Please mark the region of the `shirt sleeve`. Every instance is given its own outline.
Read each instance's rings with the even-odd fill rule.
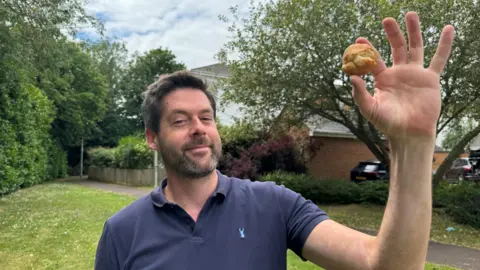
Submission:
[[[114,243],[114,239],[111,234],[109,227],[107,220],[104,225],[102,234],[97,247],[94,270],[120,269],[118,258],[116,250],[116,247]]]
[[[305,199],[302,195],[287,188],[282,185],[277,185],[277,190],[280,210],[283,214],[286,227],[287,237],[287,247],[300,257],[304,261],[306,261],[302,254],[303,247],[309,235],[316,225],[325,220],[329,219],[328,215],[310,200]]]

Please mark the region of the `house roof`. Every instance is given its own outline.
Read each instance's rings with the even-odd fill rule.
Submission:
[[[346,138],[357,138],[349,129],[344,126],[340,124],[326,119],[321,117],[316,116],[311,118],[312,119],[307,120],[307,125],[311,131],[311,136],[339,137]]]
[[[228,78],[230,74],[229,67],[226,65],[219,63],[206,66],[191,69],[190,71],[198,75],[202,76],[218,78]]]

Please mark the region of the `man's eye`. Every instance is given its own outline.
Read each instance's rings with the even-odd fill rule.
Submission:
[[[213,119],[209,117],[205,117],[201,119],[204,121],[209,121]]]
[[[176,125],[180,125],[186,123],[186,120],[175,120],[173,123]]]

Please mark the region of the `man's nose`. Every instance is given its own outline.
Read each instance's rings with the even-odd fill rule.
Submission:
[[[198,118],[193,118],[191,122],[191,135],[205,135],[206,133],[206,128],[203,122]]]

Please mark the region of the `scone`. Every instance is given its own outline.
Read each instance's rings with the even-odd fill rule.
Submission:
[[[349,75],[359,75],[357,76],[365,75],[371,72],[377,66],[376,59],[376,51],[367,44],[357,43],[349,46],[345,51],[342,60],[342,71]]]

